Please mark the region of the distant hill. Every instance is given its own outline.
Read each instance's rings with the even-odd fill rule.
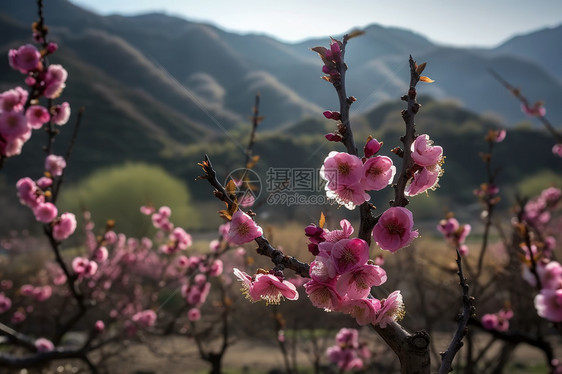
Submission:
[[[320,78],[321,60],[309,49],[317,45],[328,45],[329,37],[292,44],[259,35],[241,35],[224,31],[214,26],[156,13],[128,17],[116,15],[102,16],[83,9],[65,0],[50,0],[45,6],[45,17],[53,32],[53,36],[82,63],[96,66],[110,77],[134,89],[142,90],[164,105],[188,116],[190,121],[209,127],[214,131],[221,131],[214,122],[218,122],[226,129],[246,120],[256,91],[262,91],[262,102],[268,113],[263,128],[274,129],[336,105],[334,95]],[[353,110],[362,112],[401,95],[407,83],[407,58],[410,53],[419,61],[428,61],[427,74],[436,79],[436,84],[425,87],[426,92],[438,98],[455,98],[469,109],[479,112],[497,113],[510,126],[525,119],[517,104],[487,72],[490,67],[496,69],[515,85],[522,87],[531,100],[545,99],[562,96],[561,72],[557,67],[559,50],[553,47],[562,41],[562,26],[516,37],[493,50],[454,49],[442,47],[409,30],[372,25],[365,28],[365,35],[350,42],[346,57],[349,67],[347,80],[348,92],[360,100]],[[4,39],[21,42],[22,35],[5,24],[9,22],[26,26],[35,19],[35,0],[0,1],[0,13],[5,26]],[[562,107],[550,104],[548,113],[554,123],[562,126]]]
[[[321,136],[332,123],[323,121],[322,110],[338,108],[333,87],[321,79],[321,60],[309,48],[329,44],[329,37],[290,44],[260,35],[238,35],[207,24],[155,13],[129,17],[116,15],[102,16],[81,8],[66,0],[45,1],[45,19],[50,28],[50,36],[60,44],[60,52],[53,56],[52,63],[62,63],[70,73],[63,99],[71,102],[74,119],[79,106],[86,106],[86,113],[78,140],[79,150],[71,161],[79,166],[73,178],[79,178],[99,167],[131,159],[164,164],[177,175],[194,179],[202,153],[216,154],[226,167],[240,165],[237,155],[246,142],[248,123],[256,92],[261,94],[261,112],[265,117],[258,136],[271,140],[273,144],[258,143],[257,147],[264,156],[264,165],[304,160],[312,166],[323,159],[324,152],[307,153],[312,143],[324,150],[335,145],[327,145]],[[358,134],[365,137],[371,132],[386,134],[395,128],[401,105],[397,100],[408,87],[408,55],[428,64],[426,74],[437,81],[432,84],[420,84],[419,93],[433,97],[424,101],[424,115],[419,122],[460,150],[466,133],[482,133],[490,126],[514,126],[528,119],[522,114],[516,101],[487,71],[491,67],[523,91],[530,100],[545,99],[549,118],[558,127],[562,127],[562,108],[553,101],[562,96],[561,73],[557,66],[562,26],[519,36],[494,49],[465,49],[439,46],[410,30],[371,25],[364,29],[365,35],[349,41],[346,58],[349,68],[347,75],[347,92],[359,100],[351,106]],[[0,55],[6,56],[8,49],[31,42],[29,25],[36,19],[35,0],[0,1]],[[22,156],[9,161],[3,171],[14,178],[22,168],[38,174],[41,170],[33,154],[25,152]],[[0,65],[0,89],[23,83],[21,75],[9,68],[6,57]],[[41,136],[34,136],[27,148],[40,150]],[[553,145],[540,135],[534,135],[547,151]],[[70,134],[66,130],[56,145],[62,147]]]

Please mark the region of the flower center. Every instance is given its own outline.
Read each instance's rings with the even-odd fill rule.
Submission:
[[[351,171],[351,167],[346,163],[341,163],[339,164],[338,165],[338,170],[341,175],[345,176],[349,175]]]
[[[391,221],[386,224],[386,228],[390,235],[398,235],[401,237],[404,235],[405,229],[403,226],[396,222]]]

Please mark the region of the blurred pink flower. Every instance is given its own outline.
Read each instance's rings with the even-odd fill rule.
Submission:
[[[49,340],[45,338],[40,338],[36,340],[35,341],[35,346],[38,352],[46,352],[53,351],[55,348],[53,343]]]
[[[44,79],[45,85],[44,96],[50,99],[57,98],[65,87],[65,82],[67,78],[68,74],[66,70],[60,65],[55,64],[51,64],[48,68]]]
[[[45,223],[49,223],[53,221],[57,217],[58,211],[55,205],[49,202],[41,203],[34,207],[33,211],[37,221]]]
[[[136,313],[130,318],[139,325],[143,327],[149,327],[154,325],[156,321],[157,317],[156,312],[150,309]]]
[[[17,194],[21,203],[32,208],[34,208],[40,204],[44,202],[44,195],[40,194],[37,186],[35,182],[30,178],[26,177],[18,180],[16,184]]]
[[[67,123],[69,119],[71,113],[71,109],[69,103],[67,102],[63,102],[62,104],[51,107],[52,121],[57,125],[63,125]]]
[[[3,313],[4,313],[10,309],[12,305],[12,302],[10,298],[8,298],[3,292],[1,293],[0,294],[0,314]]]
[[[552,149],[553,154],[557,156],[562,158],[562,144],[555,144]]]
[[[105,329],[105,325],[103,321],[101,320],[97,320],[95,323],[94,327],[96,331],[101,332]]]
[[[26,110],[25,114],[28,124],[32,129],[41,129],[42,125],[50,120],[50,115],[48,111],[45,107],[38,105],[32,105]]]
[[[498,326],[498,318],[496,314],[484,314],[481,319],[482,326],[486,329],[489,330],[496,330]]]
[[[12,68],[16,70],[19,70],[22,74],[26,74],[35,69],[38,68],[40,62],[41,56],[40,52],[38,51],[36,47],[30,44],[27,44],[22,46],[17,49],[10,49],[8,54],[9,58],[9,63]]]
[[[28,123],[26,118],[22,112],[15,112],[12,111],[8,112],[4,112],[0,113],[0,134],[5,141],[15,140],[15,139],[26,136],[31,133],[31,128]]]
[[[201,317],[201,313],[199,309],[197,308],[193,308],[188,311],[188,319],[193,322],[196,321],[198,321]]]
[[[75,215],[72,213],[63,213],[58,220],[55,221],[55,225],[53,227],[53,237],[58,241],[64,240],[74,233],[77,225]]]
[[[546,110],[542,102],[539,101],[532,105],[534,106],[530,106],[526,103],[521,103],[521,108],[522,112],[530,116],[535,117],[540,117],[545,116],[546,112]]]
[[[51,154],[46,157],[45,164],[45,170],[51,173],[51,175],[56,176],[61,176],[63,173],[63,171],[66,166],[66,162],[64,158],[64,157]]]
[[[28,92],[19,86],[9,90],[0,93],[0,112],[21,112],[23,109],[28,97]]]
[[[537,314],[542,317],[550,321],[557,322],[562,322],[562,288],[554,290],[550,289],[542,289],[540,293],[535,297],[534,303],[537,310]]]
[[[407,246],[419,235],[417,230],[412,231],[413,223],[413,215],[408,209],[401,207],[391,207],[382,214],[379,219],[373,230],[373,237],[380,248],[387,251],[395,252],[400,249]]]

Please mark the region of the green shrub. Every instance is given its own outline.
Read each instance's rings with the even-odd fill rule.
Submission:
[[[141,205],[151,204],[157,208],[163,205],[167,205],[173,208],[171,220],[176,226],[181,226],[189,230],[199,226],[196,212],[190,204],[190,195],[187,185],[182,181],[172,176],[159,166],[137,163],[127,163],[123,165],[99,169],[73,186],[66,186],[61,194],[60,206],[65,210],[79,213],[85,210],[90,211],[97,227],[102,227],[108,219],[113,219],[116,223],[115,231],[136,236],[146,235],[151,226],[149,218],[142,215],[139,210]]]

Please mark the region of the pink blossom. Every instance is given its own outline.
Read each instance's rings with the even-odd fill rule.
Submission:
[[[53,229],[53,236],[55,240],[60,241],[64,240],[74,233],[77,225],[75,215],[72,213],[63,213],[57,221],[56,219]]]
[[[521,111],[527,115],[534,117],[541,117],[545,116],[546,112],[546,110],[542,102],[536,102],[533,106],[529,106],[526,102],[521,104]]]
[[[211,265],[209,272],[209,276],[216,277],[222,274],[224,266],[222,260],[218,259],[216,259]]]
[[[335,340],[340,345],[344,345],[347,347],[358,348],[359,346],[358,335],[359,333],[357,329],[347,328],[342,328],[337,332]]]
[[[308,282],[304,284],[305,290],[311,302],[314,306],[318,308],[322,308],[327,311],[337,310],[340,306],[342,298],[338,293],[335,287],[335,281],[327,282],[319,282],[313,279]]]
[[[65,87],[65,82],[67,78],[68,74],[66,70],[60,65],[53,64],[49,66],[45,76],[45,87],[44,96],[50,99],[57,98]]]
[[[31,105],[27,110],[25,114],[28,124],[32,129],[40,129],[44,123],[48,122],[50,118],[50,114],[45,107],[38,105]]]
[[[238,209],[233,215],[230,223],[230,227],[227,238],[228,241],[234,244],[239,245],[250,242],[264,234],[262,228],[255,223],[252,218],[242,211]]]
[[[498,318],[496,314],[484,314],[481,319],[482,326],[486,329],[489,330],[496,330],[498,326]]]
[[[388,324],[394,321],[402,319],[405,313],[403,301],[402,296],[399,290],[396,290],[389,295],[386,299],[381,300],[381,308],[378,312],[375,324],[378,324],[381,328],[385,328]]]
[[[252,277],[246,273],[234,267],[233,271],[234,275],[238,278],[238,280],[242,282],[242,286],[241,290],[244,296],[249,300],[253,302],[259,301],[259,298],[255,299],[252,292],[251,291],[253,287],[253,284]]]
[[[339,204],[345,206],[347,209],[352,210],[358,205],[360,205],[366,201],[370,200],[370,195],[365,192],[365,187],[361,183],[357,183],[352,185],[342,185],[338,186],[335,190],[330,190],[326,185],[326,195],[328,199],[333,200]]]
[[[45,177],[40,177],[42,178],[38,179],[36,183],[39,188],[43,190],[45,190],[50,187],[52,186],[53,181],[51,178]]]
[[[271,274],[257,274],[253,283],[253,287],[250,291],[252,294],[253,299],[260,299],[265,300],[267,304],[279,304],[282,298],[286,298],[290,300],[297,300],[299,296],[295,286],[291,283],[285,280],[280,280],[278,277]]]
[[[191,235],[186,232],[183,228],[178,227],[173,230],[173,231],[170,236],[170,239],[174,241],[178,250],[184,250],[188,248],[188,247],[192,245],[192,240]]]
[[[155,212],[155,208],[151,205],[147,205],[145,206],[141,206],[140,208],[140,212],[145,215],[150,215],[154,213]]]
[[[101,320],[97,320],[95,323],[94,327],[97,332],[101,332],[105,329],[105,325],[103,321]]]
[[[12,303],[11,299],[6,296],[5,295],[2,291],[0,294],[0,314],[4,313],[10,309],[12,305]]]
[[[368,140],[364,148],[364,154],[366,158],[370,158],[370,157],[378,152],[382,146],[383,143],[378,141],[377,139],[371,138],[372,139]]]
[[[45,164],[45,170],[49,172],[50,172],[51,175],[56,176],[61,176],[63,173],[64,168],[66,167],[66,162],[64,158],[64,157],[51,154],[46,157]]]
[[[315,258],[315,260],[311,262],[309,270],[309,274],[312,279],[316,281],[325,283],[330,281],[336,278],[337,274],[336,269],[334,262],[331,257],[331,255],[326,253],[325,251],[321,251]]]
[[[537,272],[541,281],[542,289],[549,289],[554,290],[562,288],[562,265],[556,261],[549,261],[548,263],[544,264],[539,263],[537,267]]]
[[[24,296],[32,296],[34,292],[34,288],[33,286],[29,284],[25,284],[20,287],[20,293]]]
[[[349,299],[342,302],[338,311],[348,314],[355,318],[357,323],[362,326],[372,323],[376,321],[377,312],[381,309],[381,302],[377,299],[370,298],[372,299]]]
[[[30,44],[27,44],[20,47],[16,50],[12,48],[9,52],[9,61],[10,65],[13,69],[18,70],[23,74],[27,74],[29,72],[38,68],[40,62],[41,56],[40,52],[38,51],[36,47]]]
[[[365,264],[369,257],[369,245],[364,240],[357,238],[353,239],[342,239],[333,246],[331,253],[331,258],[335,265],[336,270],[339,274],[343,274],[352,270],[359,266]]]
[[[332,151],[324,161],[324,163],[320,171],[320,176],[328,182],[326,188],[333,191],[342,186],[348,186],[356,184],[360,182],[362,175],[362,169],[363,165],[360,159],[356,156],[343,152],[338,152]]]
[[[152,310],[148,309],[137,313],[132,316],[132,321],[143,327],[149,327],[154,325],[156,321],[157,317],[156,312]]]
[[[25,117],[22,112],[2,112],[0,115],[0,134],[4,140],[8,141],[13,140],[24,136],[31,131],[31,127],[29,126]]]
[[[10,157],[15,156],[21,154],[22,149],[24,144],[29,138],[31,134],[31,129],[25,134],[19,138],[8,140],[5,142],[0,141],[0,153],[6,157]]]
[[[55,205],[49,202],[41,203],[34,207],[33,211],[37,221],[45,223],[49,223],[53,221],[57,217],[58,211]]]
[[[201,313],[199,309],[197,308],[193,308],[188,311],[188,319],[193,322],[196,321],[198,321],[201,317]]]
[[[362,183],[365,189],[378,191],[389,185],[392,181],[396,172],[396,168],[389,157],[385,156],[377,156],[368,160],[367,160],[363,166],[363,176]]]
[[[37,186],[33,180],[27,177],[18,180],[16,186],[17,190],[17,194],[21,203],[30,207],[33,208],[44,202],[44,196],[39,193]]]
[[[506,139],[506,130],[504,129],[500,129],[498,130],[492,130],[491,129],[490,134],[494,142],[499,143]]]
[[[40,338],[36,340],[34,344],[38,352],[46,352],[53,351],[55,348],[53,343],[49,340],[45,338]]]
[[[90,277],[96,273],[98,267],[97,263],[86,258],[82,257],[76,257],[72,262],[72,267],[77,276],[82,277]]]
[[[553,154],[557,156],[562,158],[562,144],[555,144],[552,149]]]
[[[67,102],[63,102],[62,104],[51,107],[52,121],[57,125],[63,125],[67,123],[69,119],[71,113],[71,109],[69,103]]]
[[[18,310],[14,312],[11,319],[11,323],[16,324],[23,323],[21,322],[25,321],[26,317],[25,311],[21,310]]]
[[[5,91],[0,94],[0,111],[5,112],[21,112],[23,109],[28,97],[28,92],[19,86],[15,88]]]
[[[400,249],[407,246],[412,242],[414,238],[418,237],[418,230],[412,231],[413,223],[413,215],[408,209],[401,207],[391,207],[382,214],[373,230],[373,237],[380,248],[387,251],[395,252]]]
[[[52,290],[51,286],[47,285],[43,286],[34,288],[33,293],[33,295],[37,301],[41,302],[46,300],[50,298],[52,295]]]
[[[540,293],[535,297],[534,303],[537,310],[537,314],[542,317],[548,320],[555,322],[562,322],[562,288],[554,290],[550,289],[542,289]]]
[[[380,266],[369,264],[364,264],[342,275],[337,281],[337,289],[340,295],[347,295],[348,298],[353,299],[359,299],[366,298],[370,292],[372,286],[379,286],[385,282],[386,282],[387,278],[386,272]]]
[[[349,221],[345,219],[341,219],[339,223],[340,223],[341,230],[334,230],[330,231],[328,230],[324,230],[324,237],[327,242],[335,243],[343,239],[347,239],[354,233],[354,229]]]
[[[412,179],[406,188],[405,193],[406,196],[415,196],[421,193],[425,192],[430,189],[433,190],[438,186],[438,181],[442,171],[441,167],[439,165],[435,165],[432,167],[424,167],[420,170],[415,173]]]
[[[430,140],[428,134],[424,134],[418,136],[413,143],[411,147],[412,158],[415,163],[420,166],[431,166],[436,164],[440,162],[443,155],[443,151],[442,147],[438,146],[433,146],[433,141]]]

